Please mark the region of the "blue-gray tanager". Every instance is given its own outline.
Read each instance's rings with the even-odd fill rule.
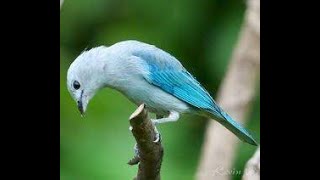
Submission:
[[[243,141],[253,145],[258,145],[249,132],[234,120],[220,107],[217,104],[209,94],[200,84],[182,65],[177,59],[166,52],[152,45],[132,40],[117,43],[109,47],[101,46],[91,49],[80,54],[70,66],[67,75],[67,84],[69,92],[77,103],[79,111],[83,114],[85,111],[90,99],[94,96],[97,91],[105,87],[109,87],[119,91],[137,105],[144,103],[148,111],[156,114],[158,119],[152,119],[153,123],[160,123],[176,121],[179,119],[180,113],[188,113],[200,115],[213,118],[233,133]]]

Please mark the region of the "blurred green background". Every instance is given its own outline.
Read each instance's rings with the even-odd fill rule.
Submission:
[[[71,62],[86,48],[102,45],[111,45],[119,41],[133,39],[153,44],[167,51],[173,55],[199,80],[212,96],[215,96],[224,75],[239,33],[245,9],[245,1],[233,0],[164,0],[160,1],[140,0],[65,0],[61,10],[60,19],[60,95],[60,175],[62,180],[80,180],[131,179],[136,175],[137,166],[131,167],[126,164],[133,155],[134,138],[128,129],[129,125],[128,118],[136,107],[118,92],[108,89],[102,90],[90,102],[85,118],[81,118],[74,102],[68,92],[66,86],[66,72]],[[193,116],[184,115],[179,122],[159,125],[159,129],[162,135],[165,152],[161,174],[163,179],[173,179],[182,180],[194,179],[200,155],[201,146],[203,142],[204,132],[207,121],[206,119]],[[260,142],[260,107],[259,88],[247,126]],[[233,167],[237,170],[242,170],[248,158],[252,155],[256,148],[243,143],[239,143],[236,161]],[[233,179],[241,179],[240,175],[235,175]]]

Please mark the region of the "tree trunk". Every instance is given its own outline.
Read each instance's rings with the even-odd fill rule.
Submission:
[[[217,103],[236,120],[242,124],[246,122],[248,113],[255,95],[258,79],[260,72],[260,0],[249,0],[247,3],[247,8],[244,22],[241,29],[240,38],[236,47],[235,48],[228,70],[218,94]],[[221,125],[214,121],[210,121],[207,128],[199,166],[197,173],[197,179],[200,180],[214,179],[225,180],[230,179],[232,167],[238,143],[240,142],[238,138]]]

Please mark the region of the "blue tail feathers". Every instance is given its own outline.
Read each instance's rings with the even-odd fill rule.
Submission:
[[[221,116],[217,118],[216,112],[209,111],[212,118],[216,120],[222,125],[232,132],[234,134],[240,139],[245,142],[250,144],[253,145],[257,146],[258,144],[254,139],[252,135],[243,127],[226,113],[225,112],[221,110],[219,113]]]

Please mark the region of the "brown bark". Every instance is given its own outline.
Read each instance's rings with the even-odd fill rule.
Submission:
[[[160,180],[160,172],[163,154],[163,148],[160,140],[159,142],[153,142],[156,138],[156,134],[154,126],[150,119],[148,117],[148,112],[144,109],[146,105],[142,104],[138,108],[130,117],[130,122],[132,129],[132,133],[136,140],[139,152],[139,156],[135,156],[132,160],[130,160],[128,164],[133,165],[139,163],[139,166],[137,176],[135,179],[140,180]]]

